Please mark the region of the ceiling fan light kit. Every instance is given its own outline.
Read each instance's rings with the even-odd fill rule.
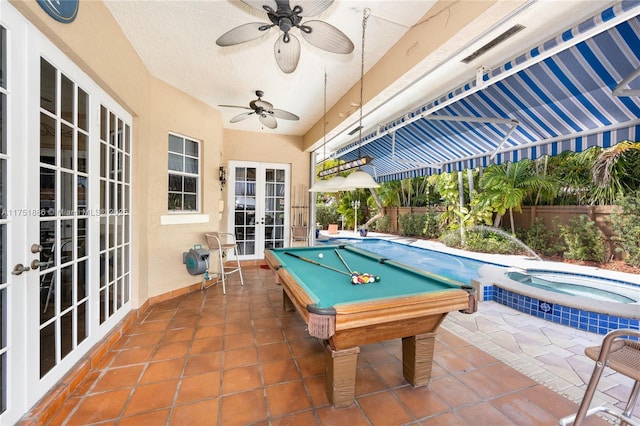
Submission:
[[[341,31],[332,25],[320,20],[313,20],[302,23],[303,18],[318,15],[331,6],[333,0],[310,1],[306,0],[301,0],[292,8],[289,0],[242,0],[242,2],[255,9],[266,13],[270,23],[247,23],[230,30],[216,40],[217,45],[223,47],[244,43],[259,38],[268,32],[273,27],[277,26],[282,33],[277,39],[274,46],[274,55],[279,68],[285,73],[292,73],[297,67],[299,61],[301,48],[298,38],[290,32],[294,28],[298,28],[303,38],[313,46],[326,51],[339,54],[348,54],[353,51],[354,46],[350,39]]]

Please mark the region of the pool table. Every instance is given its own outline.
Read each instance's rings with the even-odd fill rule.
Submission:
[[[414,386],[426,385],[430,381],[436,330],[450,311],[472,313],[476,311],[477,301],[475,290],[456,281],[420,270],[349,245],[320,245],[322,246],[272,249],[265,251],[265,259],[275,274],[276,280],[283,288],[284,309],[297,311],[307,324],[310,335],[325,341],[325,366],[328,399],[337,407],[347,406],[353,403],[357,357],[361,345],[398,338],[402,338],[403,374]],[[352,284],[352,272],[361,276],[365,273],[381,279],[365,284]]]

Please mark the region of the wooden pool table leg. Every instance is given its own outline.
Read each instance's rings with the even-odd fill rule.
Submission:
[[[295,311],[295,306],[286,292],[287,291],[282,291],[283,297],[283,308],[284,310],[289,312],[291,311]]]
[[[415,386],[419,386],[428,385],[431,375],[436,333],[426,333],[418,335],[404,338],[402,338],[403,368],[403,374],[405,378]]]
[[[333,350],[329,344],[325,344],[325,360],[326,390],[329,401],[336,407],[345,407],[350,405],[354,402],[357,356],[360,351],[359,347],[350,348],[341,350]]]

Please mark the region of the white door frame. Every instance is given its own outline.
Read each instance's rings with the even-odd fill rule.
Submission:
[[[26,53],[17,47],[17,41],[26,39],[25,28],[21,23],[21,15],[6,2],[0,1],[0,24],[6,31],[6,75],[7,89],[6,94],[7,178],[6,187],[7,203],[6,224],[7,228],[6,243],[3,254],[6,255],[7,303],[5,313],[7,364],[4,372],[7,381],[4,391],[6,398],[6,411],[0,415],[0,424],[12,424],[17,421],[27,407],[22,406],[27,398],[27,389],[25,382],[28,368],[27,351],[27,325],[25,320],[27,293],[28,274],[14,275],[10,273],[16,264],[20,263],[24,265],[30,263],[25,251],[13,249],[22,246],[26,236],[27,221],[26,214],[22,215],[21,208],[26,206],[26,189],[21,185],[15,185],[13,178],[25,169],[28,150],[11,141],[21,140],[23,130],[19,124],[24,120],[19,118],[26,109],[26,99],[18,94],[26,85],[26,75],[20,69],[26,62]]]
[[[283,246],[288,244],[290,228],[290,209],[291,165],[287,163],[273,163],[229,160],[227,203],[227,217],[228,231],[233,233],[235,229],[236,181],[236,177],[235,172],[236,168],[256,168],[255,207],[255,234],[254,238],[255,244],[255,249],[254,253],[240,255],[240,260],[255,260],[264,258],[264,252],[266,247],[269,243],[265,240],[265,230],[268,225],[265,221],[265,215],[266,207],[265,200],[267,196],[265,193],[265,174],[266,170],[271,169],[283,170],[285,174],[284,183],[284,211],[282,241]]]

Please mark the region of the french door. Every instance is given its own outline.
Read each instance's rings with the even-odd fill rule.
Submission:
[[[0,344],[0,424],[13,424],[60,380],[130,309],[129,220],[130,174],[130,116],[110,98],[85,74],[6,2],[0,3]]]
[[[289,220],[290,202],[289,198],[290,176],[290,164],[230,161],[229,165],[230,169],[228,211],[229,216],[227,222],[235,235],[239,248],[239,255],[242,260],[257,259],[263,259],[265,248],[273,248],[284,247],[289,238]]]

